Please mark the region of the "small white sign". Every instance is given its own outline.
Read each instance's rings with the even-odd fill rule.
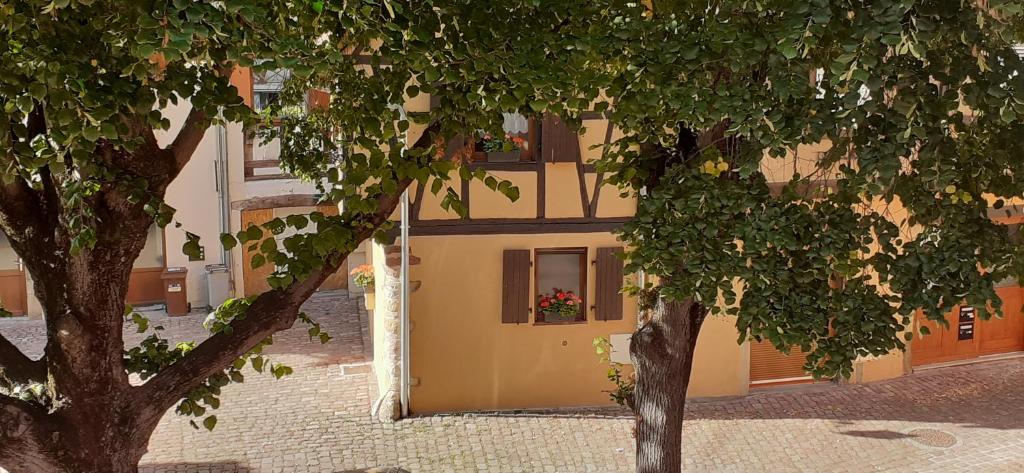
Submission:
[[[180,284],[172,284],[167,286],[167,292],[171,293],[175,293],[183,291],[182,290],[182,288]]]
[[[610,334],[609,339],[611,346],[610,361],[614,363],[625,364],[632,364],[629,352],[630,339],[632,334]]]

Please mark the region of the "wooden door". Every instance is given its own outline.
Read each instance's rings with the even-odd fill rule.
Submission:
[[[347,265],[344,261],[339,270],[334,274],[328,277],[321,285],[319,290],[339,290],[348,288],[348,278]],[[339,208],[335,205],[321,205],[316,210],[327,216],[334,216],[339,215]]]
[[[979,353],[983,355],[993,354],[1024,350],[1024,315],[1022,315],[1022,307],[1024,300],[1021,287],[1015,284],[1008,286],[1000,287],[996,289],[1003,305],[1003,316],[1000,320],[994,317],[986,321],[978,321]]]
[[[19,269],[11,270],[0,270],[0,306],[15,315],[21,316],[27,314],[27,289],[25,273]]]
[[[978,356],[980,337],[978,320],[975,316],[972,324],[967,322],[972,308],[961,306],[956,306],[946,315],[945,319],[948,324],[948,328],[944,328],[934,321],[927,320],[921,312],[917,312],[915,327],[926,326],[930,333],[922,337],[916,334],[912,342],[912,365],[916,366],[925,364],[955,361],[973,358]],[[972,329],[973,333],[960,333],[968,328]],[[964,324],[960,323],[963,318]]]
[[[251,263],[253,255],[258,254],[258,247],[262,240],[255,242],[248,242],[242,245],[243,255],[243,278],[244,294],[248,296],[257,295],[270,289],[267,279],[275,268],[273,264],[267,263],[253,270]],[[241,211],[241,226],[243,231],[253,225],[260,226],[274,218],[274,209],[258,209]],[[264,238],[273,237],[268,231],[264,230]]]
[[[803,368],[807,355],[797,346],[792,347],[789,355],[787,355],[779,351],[768,341],[757,342],[752,340],[750,344],[750,385],[770,385],[807,382],[814,380]]]

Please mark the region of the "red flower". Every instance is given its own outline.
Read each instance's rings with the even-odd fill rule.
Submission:
[[[550,306],[550,303],[547,301],[541,301],[540,305],[542,308],[546,308]]]
[[[566,294],[562,292],[560,292],[557,294],[557,298],[560,300],[564,300],[566,296]]]
[[[575,301],[571,299],[565,302],[567,303],[565,304],[570,305],[574,305],[575,303]]]

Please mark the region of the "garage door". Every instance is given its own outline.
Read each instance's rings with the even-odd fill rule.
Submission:
[[[997,288],[997,293],[1003,303],[1004,316],[1000,319],[993,318],[987,321],[981,321],[976,316],[974,308],[965,306],[957,306],[945,316],[950,327],[944,328],[935,322],[927,320],[918,312],[916,319],[916,325],[928,327],[930,335],[914,338],[911,349],[913,366],[971,359],[981,356],[1024,350],[1024,317],[1021,312],[1022,303],[1022,287],[1015,285],[1008,285]]]
[[[809,382],[813,381],[812,377],[802,368],[806,360],[806,353],[801,350],[799,346],[792,347],[790,353],[787,355],[779,351],[768,341],[750,341],[750,386],[762,386],[795,383]]]

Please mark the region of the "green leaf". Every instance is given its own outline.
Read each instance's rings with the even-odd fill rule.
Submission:
[[[97,127],[87,127],[82,130],[82,135],[87,141],[94,142],[98,140],[100,136],[100,129]]]
[[[238,242],[231,234],[225,233],[220,235],[220,239],[221,243],[225,250],[230,250],[234,248]]]
[[[202,423],[205,428],[209,431],[213,430],[217,423],[217,416],[213,415],[205,417]]]

